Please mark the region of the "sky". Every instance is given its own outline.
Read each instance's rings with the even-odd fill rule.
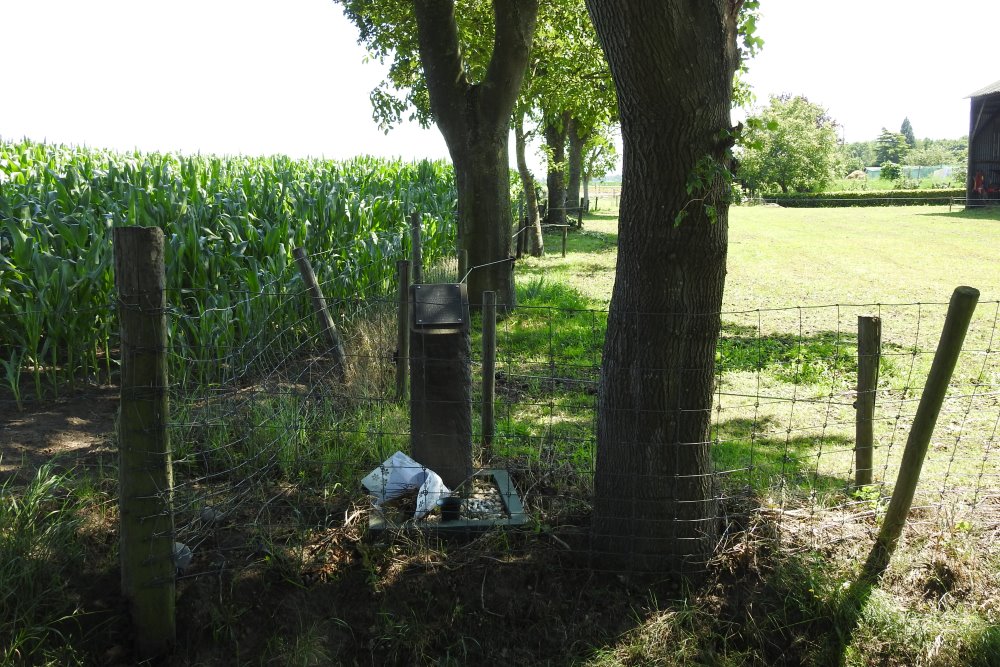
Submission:
[[[989,0],[845,0],[830,3],[813,0],[762,0],[759,34],[765,42],[762,52],[749,64],[749,79],[760,104],[766,104],[770,94],[804,94],[810,101],[822,105],[841,126],[841,138],[849,142],[875,139],[883,127],[898,132],[904,118],[909,118],[917,138],[958,138],[969,133],[969,94],[1000,79],[1000,36],[1000,2]]]
[[[0,0],[0,23],[4,55],[0,93],[0,136],[110,148],[255,155],[278,153],[343,158],[364,153],[383,156],[447,158],[447,149],[438,131],[406,123],[384,135],[373,122],[368,95],[385,74],[384,66],[368,60],[355,31],[333,0]],[[1000,24],[1000,4],[992,0],[947,2],[939,0],[763,0],[758,32],[766,42],[763,51],[750,65],[749,79],[762,105],[770,94],[802,94],[828,109],[848,142],[875,138],[883,126],[897,131],[904,117],[909,117],[917,137],[956,138],[968,133],[968,94],[1000,78],[995,32]]]

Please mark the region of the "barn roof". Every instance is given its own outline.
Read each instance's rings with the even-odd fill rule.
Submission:
[[[976,98],[998,93],[1000,93],[1000,80],[993,83],[970,94],[968,98]]]

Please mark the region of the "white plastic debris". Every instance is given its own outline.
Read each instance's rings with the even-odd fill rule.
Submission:
[[[174,542],[172,552],[172,558],[175,568],[178,573],[182,573],[190,567],[193,556],[192,550],[185,544],[178,542]]]
[[[397,451],[379,466],[362,479],[362,484],[374,497],[374,504],[378,506],[400,497],[410,491],[417,489],[417,506],[414,515],[414,519],[422,519],[434,509],[442,498],[452,494],[439,475],[401,452]]]

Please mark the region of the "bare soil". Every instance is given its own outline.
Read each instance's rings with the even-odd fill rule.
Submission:
[[[36,402],[26,402],[23,411],[18,411],[12,402],[0,401],[0,406],[6,406],[0,413],[0,481],[16,474],[20,477],[32,474],[42,465],[50,461],[65,469],[83,466],[90,467],[106,461],[115,455],[113,436],[119,399],[117,387],[105,386],[87,390],[67,397]]]

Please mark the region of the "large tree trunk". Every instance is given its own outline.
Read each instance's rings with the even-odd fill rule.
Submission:
[[[529,245],[529,252],[536,257],[541,257],[544,253],[543,239],[538,204],[537,194],[534,184],[534,178],[527,166],[525,150],[526,146],[526,140],[524,128],[524,110],[516,112],[515,123],[516,159],[526,203],[528,223]]]
[[[459,204],[459,238],[468,255],[470,301],[479,304],[483,291],[496,291],[498,305],[515,306],[515,295],[511,257],[511,209],[509,192],[508,145],[509,122],[524,74],[533,36],[537,12],[537,0],[494,0],[495,31],[493,52],[483,81],[474,84],[469,82],[459,43],[454,0],[413,0],[413,9],[417,22],[420,57],[426,79],[432,113],[447,145],[455,167]]]
[[[573,208],[580,206],[580,188],[583,165],[583,150],[586,139],[585,134],[581,134],[579,122],[571,119],[567,132],[568,146],[568,181],[566,197],[566,207]]]
[[[557,116],[547,116],[543,122],[545,139],[549,150],[549,157],[547,169],[547,186],[548,192],[547,223],[557,225],[566,224],[566,180],[566,155],[565,150],[569,113],[564,113]]]
[[[707,192],[689,194],[685,186],[701,157],[712,155],[724,160],[725,148],[718,145],[720,131],[728,129],[732,78],[738,60],[735,43],[737,6],[733,0],[690,0],[685,2],[586,0],[609,62],[619,98],[623,143],[623,188],[619,226],[619,253],[600,380],[594,515],[591,533],[596,554],[606,566],[696,575],[704,570],[718,538],[718,514],[709,441],[713,399],[714,358],[719,331],[726,262],[728,209],[723,178],[717,178]],[[713,223],[698,196],[714,204],[719,215]],[[679,226],[675,221],[680,211],[688,212]]]
[[[513,229],[509,185],[508,140],[505,134],[501,137],[476,137],[464,147],[450,150],[455,169],[461,244],[468,254],[468,293],[472,304],[481,304],[483,291],[496,291],[498,303],[511,308],[517,306],[512,262],[491,263],[511,256]]]

